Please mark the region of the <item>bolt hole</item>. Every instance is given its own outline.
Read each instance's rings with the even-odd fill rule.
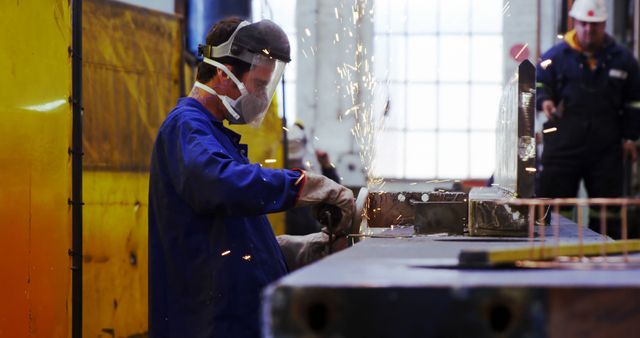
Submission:
[[[323,303],[313,303],[308,309],[308,322],[309,326],[313,331],[318,332],[323,332],[328,324],[328,310],[327,306]]]
[[[512,317],[511,311],[508,307],[503,304],[495,304],[491,306],[490,313],[490,322],[491,328],[494,332],[498,333],[502,333],[509,327]]]

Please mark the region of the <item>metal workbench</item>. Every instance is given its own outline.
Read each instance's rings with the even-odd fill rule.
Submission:
[[[268,287],[263,294],[263,328],[266,337],[581,337],[628,336],[640,331],[640,269],[604,270],[495,268],[491,269],[462,269],[457,266],[459,252],[464,249],[488,249],[500,247],[520,247],[530,245],[529,239],[435,236],[419,236],[408,238],[369,238],[345,250],[292,273]],[[564,220],[560,227],[560,240],[565,243],[578,241],[578,225]],[[583,242],[603,241],[602,236],[584,228]]]

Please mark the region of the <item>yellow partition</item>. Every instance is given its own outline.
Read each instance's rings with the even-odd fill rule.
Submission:
[[[83,336],[88,337],[145,337],[148,330],[148,242],[147,231],[148,193],[148,169],[152,147],[159,125],[180,96],[182,34],[178,17],[113,1],[83,1],[83,33],[84,149],[85,153],[83,174],[84,214],[84,302]]]
[[[71,91],[71,59],[69,53],[71,42],[70,2],[66,0],[44,0],[40,1],[5,1],[2,5],[2,18],[0,26],[0,128],[0,252],[2,273],[0,283],[0,337],[34,337],[53,338],[69,336],[71,316],[71,262],[68,252],[71,246],[71,210],[67,202],[71,195],[71,159],[68,153],[71,143],[72,108],[69,102]]]

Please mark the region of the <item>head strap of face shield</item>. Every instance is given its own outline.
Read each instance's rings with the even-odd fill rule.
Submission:
[[[214,67],[223,71],[228,77],[232,79],[234,83],[239,87],[237,88],[241,91],[241,95],[246,93],[246,88],[242,82],[224,65],[212,59],[205,57],[202,61]]]
[[[198,53],[199,55],[209,59],[226,57],[232,57],[243,61],[247,63],[251,64],[255,55],[247,50],[232,46],[236,35],[240,29],[250,24],[248,21],[242,21],[237,27],[227,41],[217,46],[206,45],[198,44]]]

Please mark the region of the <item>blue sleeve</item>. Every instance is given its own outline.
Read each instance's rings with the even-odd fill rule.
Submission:
[[[553,58],[554,52],[554,48],[541,56],[541,61],[537,63],[536,68],[536,106],[537,110],[542,110],[542,103],[546,100],[552,100],[557,103],[555,96],[556,91],[555,84],[555,67]],[[552,62],[547,64],[550,60]]]
[[[181,119],[165,132],[165,141],[170,177],[177,194],[189,204],[198,213],[223,212],[231,216],[239,216],[263,214],[285,210],[293,206],[296,200],[300,185],[295,185],[301,173],[294,171],[262,168],[259,164],[246,164],[233,159],[213,133],[209,122],[205,118],[191,117]],[[221,133],[217,137],[227,137]]]
[[[640,136],[640,78],[638,62],[633,57],[630,53],[627,53],[629,60],[629,66],[627,72],[628,76],[624,91],[623,127],[623,139],[637,140]]]

